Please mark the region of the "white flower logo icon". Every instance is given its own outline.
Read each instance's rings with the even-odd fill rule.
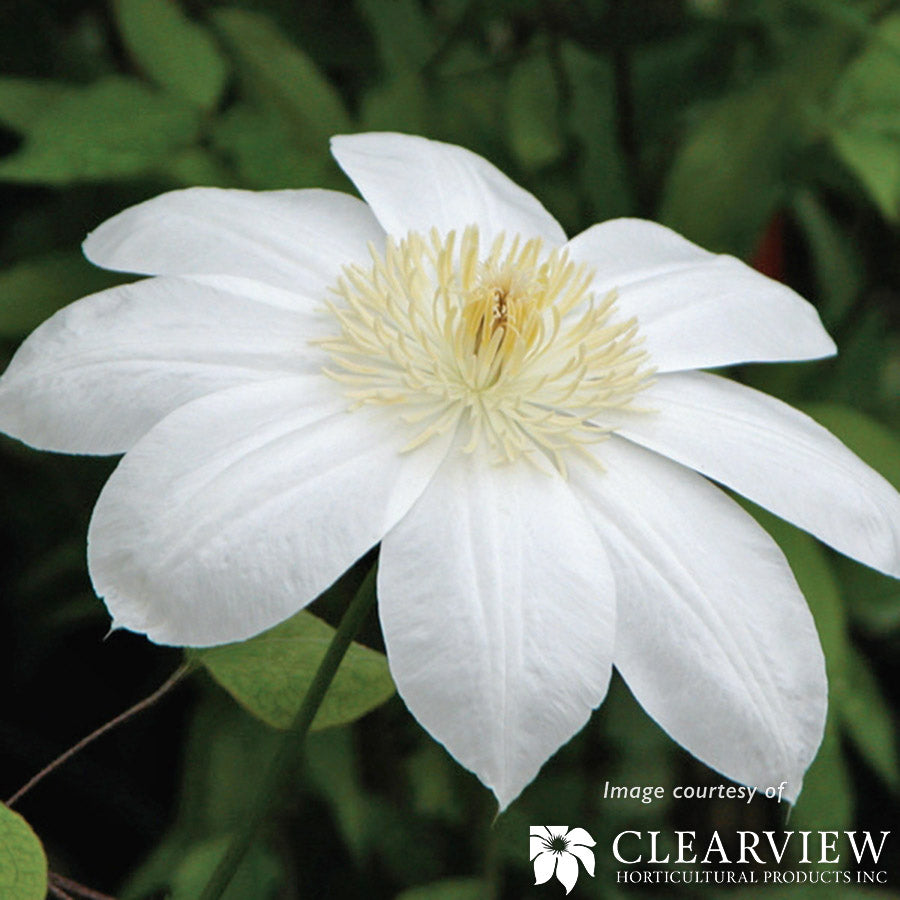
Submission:
[[[530,859],[534,865],[536,885],[547,883],[555,873],[557,879],[566,889],[566,894],[570,893],[577,881],[579,872],[578,859],[588,873],[593,878],[595,863],[593,852],[590,848],[596,843],[585,829],[576,827],[570,831],[567,826],[530,826]]]

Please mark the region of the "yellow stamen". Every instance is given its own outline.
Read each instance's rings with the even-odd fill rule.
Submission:
[[[340,333],[319,342],[333,358],[327,374],[343,384],[353,404],[403,404],[408,410],[399,418],[410,431],[408,451],[453,428],[464,428],[462,447],[468,453],[485,444],[496,462],[510,461],[524,455],[538,462],[547,460],[565,474],[564,453],[606,437],[611,429],[604,425],[604,413],[614,409],[634,409],[633,398],[650,383],[653,372],[641,343],[636,319],[622,320],[617,313],[614,290],[598,300],[591,291],[593,271],[571,260],[565,250],[545,251],[540,239],[498,236],[482,258],[478,228],[470,225],[458,240],[455,231],[443,237],[434,229],[427,238],[413,231],[398,243],[389,237],[383,254],[370,245],[371,266],[348,265],[333,289],[336,299],[327,305]]]

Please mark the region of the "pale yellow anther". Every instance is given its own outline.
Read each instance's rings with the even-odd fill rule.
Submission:
[[[347,395],[355,404],[402,404],[408,409],[400,418],[410,430],[408,451],[453,428],[465,428],[461,446],[469,453],[485,443],[496,461],[509,461],[525,455],[540,462],[548,460],[565,474],[564,453],[608,436],[603,414],[614,409],[634,409],[632,401],[653,376],[646,353],[641,349],[637,321],[617,316],[615,291],[596,299],[591,290],[593,271],[571,260],[564,250],[545,251],[540,239],[498,236],[484,254],[478,229],[470,225],[459,237],[454,231],[442,237],[434,228],[427,238],[412,232],[399,242],[389,238],[383,253],[370,246],[371,266],[348,266],[333,289],[336,299],[328,304],[338,333],[319,342],[333,357],[327,374],[346,386]]]

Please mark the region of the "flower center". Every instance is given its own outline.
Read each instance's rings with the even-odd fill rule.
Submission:
[[[549,849],[553,852],[558,854],[566,851],[568,847],[568,842],[566,838],[561,836],[554,836],[549,843]]]
[[[408,450],[452,429],[463,429],[465,453],[485,445],[496,462],[511,461],[524,455],[537,462],[548,460],[565,474],[564,454],[606,437],[612,429],[604,424],[604,412],[631,407],[634,396],[650,383],[652,372],[640,343],[636,319],[622,321],[617,315],[614,290],[598,301],[591,291],[593,271],[572,261],[565,250],[545,251],[541,240],[500,235],[483,255],[477,227],[469,226],[460,237],[453,231],[442,238],[434,229],[427,238],[413,231],[398,242],[388,237],[383,255],[370,245],[371,266],[348,265],[333,290],[337,298],[327,304],[341,334],[319,341],[333,359],[327,373],[344,385],[354,404],[396,404],[411,432]]]

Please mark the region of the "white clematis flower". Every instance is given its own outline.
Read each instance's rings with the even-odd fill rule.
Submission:
[[[779,401],[699,369],[753,361],[812,359],[835,352],[812,305],[731,257],[711,255],[658,224],[625,218],[596,225],[570,241],[539,202],[483,159],[461,148],[394,133],[335,137],[333,153],[366,200],[318,189],[264,193],[210,189],[178,190],[130,208],[89,235],[84,251],[97,265],[154,277],[84,298],[51,317],[23,344],[0,382],[0,428],[36,447],[77,453],[126,454],[100,496],[89,530],[89,571],[117,626],[141,632],[158,643],[201,646],[245,639],[293,615],[380,541],[379,609],[391,670],[401,696],[420,723],[507,806],[603,700],[614,663],[640,702],[671,736],[707,764],[737,781],[762,788],[785,780],[792,800],[821,740],[827,698],[823,658],[811,615],[781,551],[755,521],[704,476],[732,488],[873,568],[900,575],[900,496],[818,424]]]

